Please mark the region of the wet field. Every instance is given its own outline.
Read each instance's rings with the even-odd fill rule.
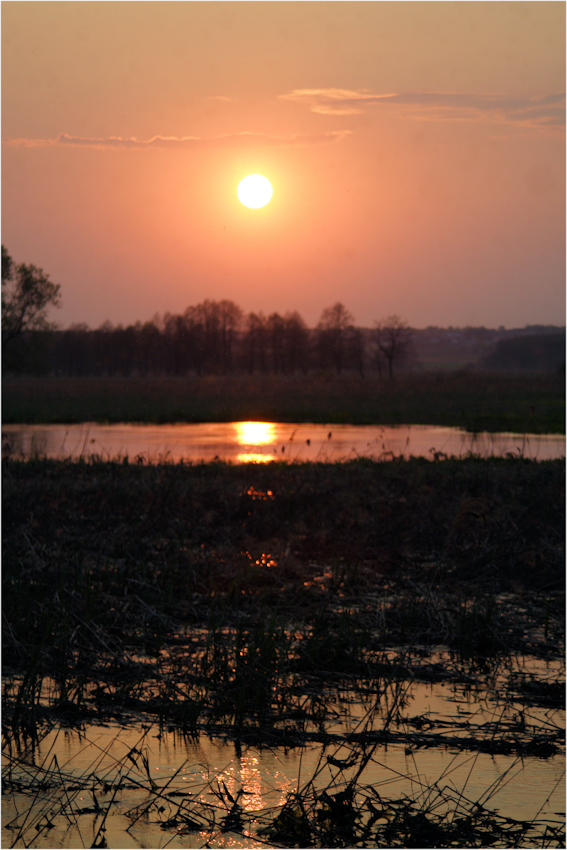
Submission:
[[[564,461],[467,457],[460,460],[357,460],[340,463],[142,463],[5,459],[3,472],[4,736],[3,845],[8,846],[289,846],[563,846],[564,835]]]
[[[84,724],[80,730],[58,725],[4,760],[3,846],[24,846],[24,842],[43,847],[91,846],[104,837],[109,847],[270,847],[269,834],[288,799],[321,800],[345,791],[355,776],[352,826],[378,843],[386,838],[386,827],[399,819],[399,841],[390,829],[389,841],[403,846],[404,829],[407,842],[408,810],[424,815],[423,821],[413,825],[414,840],[438,827],[437,839],[459,839],[458,823],[476,811],[498,811],[491,828],[500,833],[500,847],[519,838],[551,847],[562,832],[565,791],[564,760],[562,750],[563,711],[550,705],[527,704],[521,695],[508,692],[510,681],[505,675],[488,690],[471,684],[406,682],[389,742],[372,740],[382,729],[388,701],[376,712],[376,693],[361,702],[360,695],[346,691],[329,708],[332,715],[324,735],[313,723],[302,741],[246,743],[227,735],[184,735],[147,718]],[[536,670],[548,681],[557,681],[565,672],[560,664],[525,658],[514,674],[530,678]],[[359,776],[357,769],[369,746],[372,753]],[[449,661],[439,652],[434,663],[441,666]],[[368,739],[367,748],[360,747],[363,729]],[[376,811],[383,814],[369,824]],[[498,692],[508,693],[503,702]]]

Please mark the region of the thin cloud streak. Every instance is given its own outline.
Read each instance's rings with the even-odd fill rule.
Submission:
[[[305,146],[338,142],[350,134],[350,130],[342,130],[313,135],[274,136],[244,132],[236,134],[210,138],[192,137],[168,137],[156,136],[148,140],[140,140],[132,138],[111,137],[105,138],[90,138],[71,136],[62,132],[56,139],[11,139],[3,140],[3,144],[11,146],[30,147],[56,147],[63,146],[86,147],[101,149],[140,149],[162,149],[171,150],[180,149],[187,150],[224,147],[264,147]]]
[[[408,107],[419,112],[419,117],[426,120],[484,120],[488,117],[506,123],[543,129],[563,128],[565,124],[565,92],[560,92],[536,98],[521,98],[498,94],[479,93],[475,94],[453,92],[397,93],[376,94],[365,90],[328,89],[297,89],[278,98],[307,105],[312,112],[334,115],[360,114],[367,111],[367,107],[380,106]]]

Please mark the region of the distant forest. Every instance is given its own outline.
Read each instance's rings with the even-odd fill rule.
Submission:
[[[309,328],[298,312],[263,314],[253,312],[246,314],[233,302],[207,300],[178,315],[169,314],[125,327],[107,322],[98,329],[91,329],[85,324],[71,326],[65,330],[37,330],[20,333],[3,351],[3,373],[73,376],[151,375],[222,374],[237,372],[289,375],[313,371],[328,372],[354,372],[363,376],[370,371],[392,377],[394,372],[413,370],[438,370],[454,368],[529,370],[556,370],[565,367],[565,329],[552,326],[531,326],[516,330],[476,328],[441,328],[411,329],[396,316],[375,323],[373,328],[356,327],[347,309],[339,303],[325,309],[316,328]]]

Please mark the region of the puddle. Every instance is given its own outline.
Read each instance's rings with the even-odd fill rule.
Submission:
[[[366,426],[299,424],[264,422],[218,423],[159,425],[142,425],[130,424],[102,425],[90,423],[75,425],[6,425],[2,427],[3,452],[16,457],[45,456],[52,458],[76,458],[96,455],[106,459],[127,458],[155,462],[166,460],[198,462],[219,459],[237,463],[268,462],[272,460],[341,461],[360,456],[383,459],[415,456],[439,459],[450,456],[464,456],[471,452],[483,457],[512,455],[541,460],[565,457],[565,437],[560,435],[527,435],[492,433],[473,434],[454,428],[431,426]]]

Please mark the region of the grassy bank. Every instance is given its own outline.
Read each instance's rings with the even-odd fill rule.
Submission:
[[[549,374],[500,375],[463,373],[400,375],[392,381],[371,375],[364,378],[352,375],[268,376],[192,376],[181,378],[5,378],[3,382],[2,411],[4,423],[141,422],[153,423],[258,420],[290,422],[370,424],[419,424],[455,426],[471,431],[507,431],[519,433],[565,433],[565,388],[563,376]]]

